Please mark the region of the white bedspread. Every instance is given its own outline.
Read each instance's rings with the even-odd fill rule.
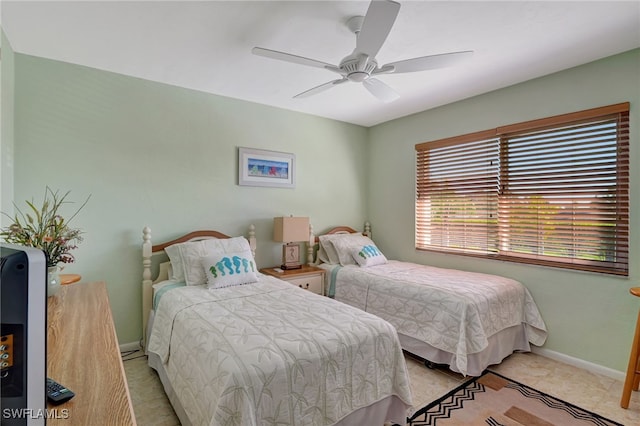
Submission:
[[[408,375],[396,331],[388,322],[325,297],[316,295],[274,278],[262,275],[258,283],[213,290],[198,286],[183,287],[172,290],[163,296],[157,309],[148,349],[160,356],[176,394],[193,425],[331,425],[358,409],[395,394],[410,408],[411,399]],[[390,420],[405,424],[402,418]]]
[[[526,287],[517,281],[499,276],[439,268],[398,261],[390,261],[386,264],[365,268],[352,265],[342,267],[331,274],[335,277],[335,299],[343,302],[385,319],[395,326],[398,332],[427,343],[440,350],[456,354],[456,367],[462,374],[467,374],[467,355],[480,352],[488,346],[488,338],[501,330],[524,323],[529,342],[539,346],[545,342],[547,334],[545,324],[533,299]]]

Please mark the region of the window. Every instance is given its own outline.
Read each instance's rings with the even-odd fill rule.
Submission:
[[[416,249],[436,250],[526,263],[623,275],[628,275],[628,236],[629,102],[610,106],[502,127],[491,130],[417,145],[416,198]]]

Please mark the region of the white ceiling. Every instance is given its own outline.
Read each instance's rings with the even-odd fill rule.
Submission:
[[[381,103],[358,83],[347,83],[306,99],[291,99],[296,94],[336,78],[330,71],[256,56],[251,53],[252,47],[259,46],[336,64],[355,48],[355,36],[343,25],[350,16],[366,14],[369,1],[140,1],[136,2],[114,1],[30,1],[2,1],[2,26],[15,52],[59,60],[201,91],[307,113],[366,126],[373,125],[565,69],[635,48],[640,47],[640,1],[495,1],[400,1],[401,7],[395,25],[377,57],[379,65],[419,56],[466,50],[475,51],[472,59],[452,68],[406,74],[377,76],[398,92],[402,98],[391,103]]]

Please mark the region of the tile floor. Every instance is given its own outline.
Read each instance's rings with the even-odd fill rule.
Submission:
[[[518,353],[509,357],[501,364],[491,369],[512,379],[626,425],[640,425],[640,392],[633,392],[629,409],[621,409],[619,404],[623,383],[619,381],[531,353]],[[124,364],[138,426],[175,426],[180,424],[163,391],[162,386],[155,372],[147,366],[146,359],[140,352],[126,356]],[[444,369],[428,369],[419,361],[407,355],[407,364],[411,379],[414,407],[418,409],[456,387],[464,380],[463,376]]]

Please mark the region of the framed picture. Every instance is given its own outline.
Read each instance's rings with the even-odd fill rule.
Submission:
[[[295,188],[295,154],[239,147],[238,184],[244,186],[263,186],[270,187]]]

